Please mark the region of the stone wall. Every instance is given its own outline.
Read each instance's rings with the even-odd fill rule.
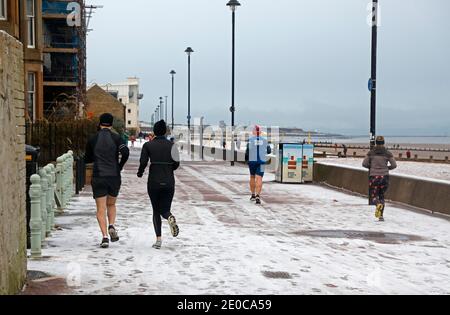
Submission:
[[[25,136],[24,103],[24,72],[22,44],[6,33],[0,30],[0,166],[0,290],[0,294],[14,294],[22,289],[26,276],[26,229],[25,178],[26,174],[25,167],[25,153],[24,142]]]

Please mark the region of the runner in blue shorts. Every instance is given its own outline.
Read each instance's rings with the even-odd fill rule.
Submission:
[[[264,172],[265,174],[265,165],[267,161],[267,157],[266,156],[272,152],[271,148],[268,144],[267,139],[261,136],[261,126],[255,125],[253,132],[253,136],[249,140],[246,151],[245,158],[248,163],[250,172],[250,179],[251,201],[256,202],[257,205],[261,204],[261,200],[260,196],[262,191]]]

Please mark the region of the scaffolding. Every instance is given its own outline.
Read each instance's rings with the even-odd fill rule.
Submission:
[[[95,9],[102,7],[93,5],[85,6],[85,0],[66,1],[62,0],[42,0],[44,59],[44,110],[47,120],[58,119],[65,115],[67,119],[76,119],[85,117],[84,109],[87,103],[86,91],[87,85],[87,58],[86,53],[88,26]],[[68,23],[72,17],[81,23]],[[74,6],[74,1],[79,6]]]

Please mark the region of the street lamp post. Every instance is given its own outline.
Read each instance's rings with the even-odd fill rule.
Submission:
[[[188,151],[190,154],[191,150],[191,56],[194,51],[191,47],[188,47],[185,51],[188,57],[188,114],[187,118],[188,122]]]
[[[372,5],[372,34],[371,67],[371,77],[369,81],[369,89],[371,93],[370,118],[370,148],[372,149],[376,144],[376,103],[377,81],[377,42],[378,20],[378,4],[378,0],[373,0]],[[371,197],[372,195],[372,190],[369,186],[369,205],[374,205],[374,202]]]
[[[168,118],[168,109],[167,104],[168,96],[165,96],[165,120],[167,124]]]
[[[161,97],[159,98],[160,102],[160,106],[159,104],[160,112],[160,120],[164,119],[164,110],[163,101],[163,97]]]
[[[174,77],[176,73],[175,70],[172,70],[170,73],[172,77],[172,132],[174,129]]]
[[[231,142],[231,147],[232,159],[231,166],[235,166],[235,144],[234,140],[235,134],[234,136],[235,128],[235,23],[235,14],[237,7],[242,5],[236,0],[230,0],[227,4],[230,8],[232,12],[232,103],[230,108],[231,114],[232,137]]]
[[[372,11],[372,40],[371,63],[371,77],[369,81],[369,87],[371,94],[370,117],[370,144],[372,148],[375,145],[376,133],[376,107],[377,73],[377,42],[378,20],[378,0],[373,0]]]

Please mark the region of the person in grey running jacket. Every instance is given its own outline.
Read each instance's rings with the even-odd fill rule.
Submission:
[[[111,114],[107,113],[100,116],[100,121],[99,130],[97,134],[89,139],[86,147],[85,158],[85,163],[94,163],[93,170],[92,184],[93,196],[96,202],[97,208],[97,218],[103,238],[102,237],[101,248],[108,248],[109,244],[108,231],[112,243],[120,240],[115,226],[116,216],[116,202],[121,186],[121,172],[129,157],[129,149],[118,134],[112,132],[112,128],[114,119]],[[121,157],[119,162],[119,154]]]
[[[392,153],[386,149],[384,137],[380,136],[376,138],[376,145],[367,155],[363,162],[363,167],[369,169],[369,182],[372,202],[376,205],[376,218],[384,222],[385,200],[385,195],[389,187],[389,172],[397,168],[397,163]]]

